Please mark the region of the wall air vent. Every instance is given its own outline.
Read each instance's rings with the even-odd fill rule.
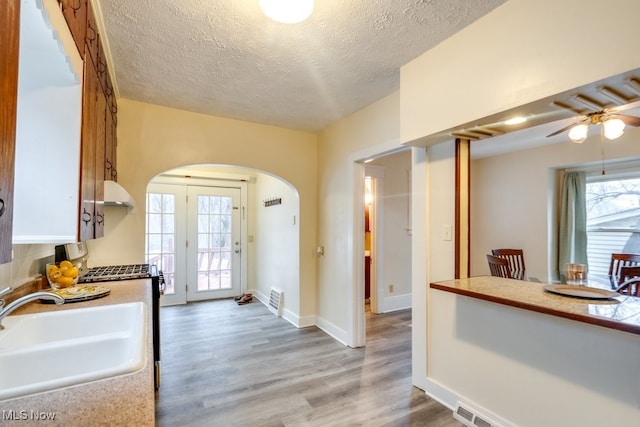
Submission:
[[[271,288],[270,293],[268,306],[269,310],[277,316],[280,317],[282,314],[283,296],[283,292],[277,289]]]
[[[452,416],[464,425],[468,427],[505,427],[504,424],[500,424],[489,417],[476,407],[465,402],[461,402],[459,401]]]

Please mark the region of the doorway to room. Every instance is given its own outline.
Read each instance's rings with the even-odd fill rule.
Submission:
[[[411,259],[412,255],[411,234],[411,150],[404,149],[396,152],[384,154],[367,161],[363,168],[362,187],[364,195],[361,199],[364,225],[361,230],[363,252],[362,254],[363,276],[362,305],[365,311],[370,311],[373,315],[411,308],[412,283],[411,278]]]
[[[157,264],[165,277],[167,289],[161,300],[162,305],[184,304],[191,301],[228,298],[247,293],[253,294],[253,302],[268,303],[272,288],[276,288],[283,296],[283,315],[297,308],[299,288],[299,199],[294,188],[281,179],[256,170],[214,165],[198,165],[172,169],[156,176],[147,186],[146,221],[146,262]],[[270,202],[277,196],[278,204]]]

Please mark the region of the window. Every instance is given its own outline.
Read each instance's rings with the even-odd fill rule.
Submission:
[[[150,264],[156,264],[163,273],[166,285],[165,294],[174,294],[175,260],[175,196],[174,194],[152,193],[147,193],[146,208],[146,229],[145,252],[146,262]]]
[[[640,253],[640,174],[637,170],[633,173],[619,174],[608,176],[597,175],[587,176],[586,195],[588,252],[589,273],[597,275],[607,275],[612,253]]]

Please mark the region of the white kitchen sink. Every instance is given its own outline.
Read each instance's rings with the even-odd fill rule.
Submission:
[[[22,315],[9,316],[3,320],[4,329],[0,332],[0,400],[7,399],[130,373],[143,368],[146,362],[146,332],[147,308],[143,302]]]

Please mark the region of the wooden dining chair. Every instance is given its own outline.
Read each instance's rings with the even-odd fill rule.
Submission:
[[[487,254],[487,258],[490,270],[491,276],[507,278],[513,278],[509,264],[507,259],[493,255]]]
[[[492,255],[502,258],[507,260],[512,278],[524,280],[525,276],[525,264],[524,257],[522,249],[492,249]]]
[[[640,266],[624,266],[620,268],[619,282],[620,284],[616,291],[622,294],[631,295],[640,297]]]
[[[618,253],[613,253],[611,256],[611,260],[608,274],[610,279],[612,283],[622,283],[621,276],[621,268],[626,267],[631,267],[640,266],[640,254]]]

